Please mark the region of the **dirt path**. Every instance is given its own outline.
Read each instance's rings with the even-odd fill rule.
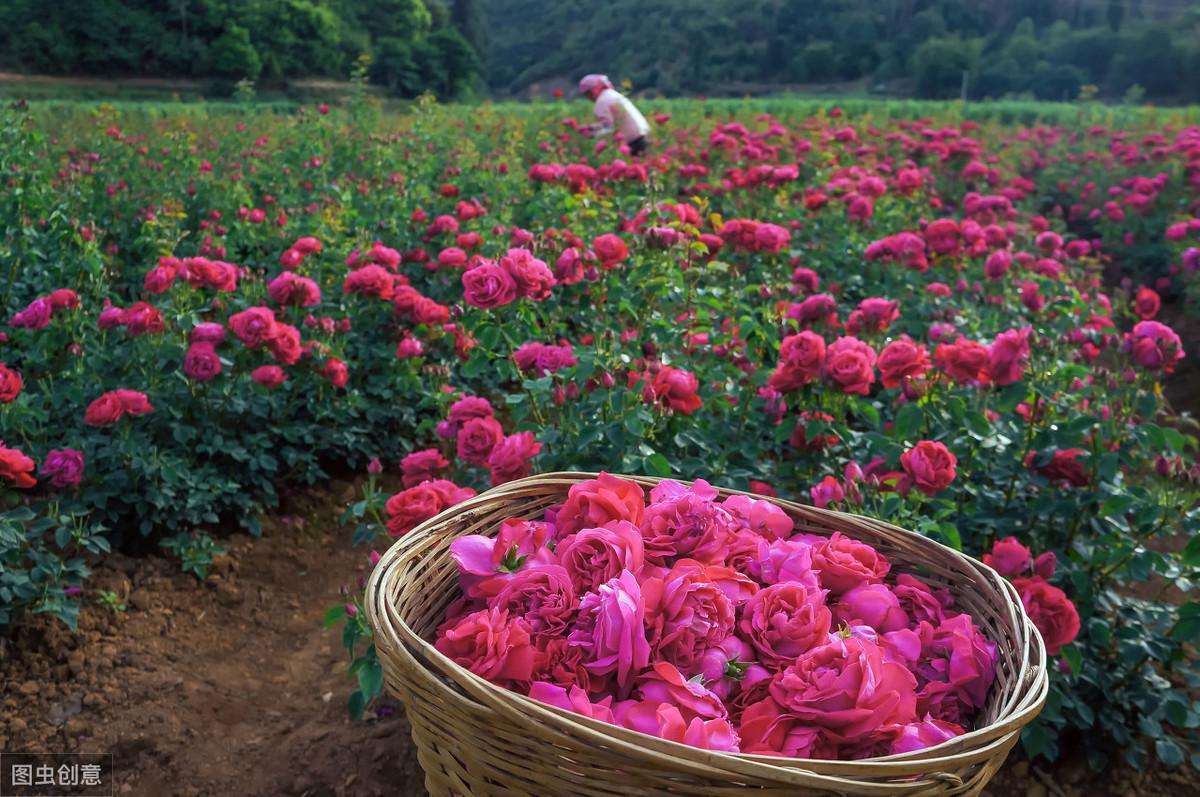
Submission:
[[[113,752],[119,794],[152,797],[319,797],[351,795],[402,797],[425,794],[402,712],[352,725],[346,718],[345,701],[351,689],[339,633],[320,629],[324,611],[339,602],[338,588],[367,572],[363,550],[353,549],[335,520],[354,489],[338,483],[292,499],[286,513],[267,520],[261,540],[238,534],[223,541],[228,553],[204,584],[180,572],[178,563],[158,557],[111,556],[98,571],[92,586],[122,595],[128,609],[117,613],[86,602],[77,636],[43,617],[0,645],[0,750],[11,752]],[[1077,761],[1058,766],[1051,776],[1017,760],[1006,767],[985,794],[994,797],[1044,797],[1200,793],[1189,772],[1141,774],[1122,767],[1099,778]]]
[[[92,605],[83,611],[76,639],[52,623],[36,623],[0,647],[0,750],[113,752],[120,794],[195,797],[214,795],[420,795],[421,776],[410,751],[407,726],[401,716],[354,725],[346,719],[345,701],[350,689],[339,633],[320,628],[325,609],[337,603],[339,586],[365,570],[362,549],[354,550],[335,522],[337,504],[333,490],[308,498],[309,512],[269,522],[262,540],[237,535],[224,543],[229,553],[205,585],[180,573],[177,562],[112,556],[97,575],[96,586],[126,596],[127,610],[118,614]]]

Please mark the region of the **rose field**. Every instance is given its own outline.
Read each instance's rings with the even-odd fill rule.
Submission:
[[[645,103],[654,128],[646,156],[580,134],[585,104],[440,105],[424,99],[398,113],[361,98],[339,106],[19,103],[0,113],[0,670],[0,750],[113,752],[122,793],[170,793],[177,777],[199,794],[422,793],[400,705],[386,694],[362,595],[366,577],[393,541],[480,492],[533,474],[599,472],[544,518],[510,518],[498,534],[453,543],[465,596],[438,628],[436,648],[477,675],[555,706],[697,748],[804,758],[858,759],[922,749],[970,731],[996,675],[996,640],[952,598],[850,538],[803,535],[764,496],[881,519],[983,561],[1013,584],[1051,659],[1049,698],[992,788],[992,794],[1199,793],[1200,469],[1196,462],[1200,386],[1191,361],[1200,345],[1200,116],[1188,109],[1000,104],[681,100]],[[192,727],[157,725],[201,681],[217,691],[242,656],[242,684]],[[285,780],[240,784],[201,777],[267,738],[252,759]],[[138,742],[139,715],[185,747],[227,732],[240,746],[200,754]],[[376,763],[349,765],[337,753],[377,745]],[[657,487],[644,492],[618,474],[668,478]],[[886,706],[868,696],[866,682],[899,696]],[[720,500],[709,484],[756,494]],[[256,691],[283,671],[279,693]],[[617,611],[617,593],[644,614]]]

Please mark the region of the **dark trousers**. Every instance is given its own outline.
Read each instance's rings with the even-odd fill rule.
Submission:
[[[629,142],[629,148],[632,156],[642,156],[646,151],[648,142],[645,136],[641,136]]]

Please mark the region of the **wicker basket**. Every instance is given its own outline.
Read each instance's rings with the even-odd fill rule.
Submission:
[[[453,663],[430,642],[450,603],[458,597],[457,568],[449,553],[449,542],[467,534],[495,535],[501,520],[513,517],[537,518],[545,507],[563,501],[570,487],[597,474],[555,472],[515,481],[485,492],[434,517],[396,541],[375,568],[367,588],[367,610],[389,693],[404,703],[428,790],[434,795],[547,797],[553,795],[632,797],[636,795],[826,795],[977,795],[1001,766],[1023,727],[1041,711],[1048,689],[1045,648],[1012,586],[987,566],[924,537],[872,519],[771,499],[792,517],[798,531],[826,534],[838,531],[877,547],[899,568],[919,572],[931,585],[947,587],[999,647],[998,676],[976,729],[941,745],[916,752],[858,761],[804,760],[706,751],[652,737],[554,708],[494,685]],[[650,488],[660,479],[626,476]]]

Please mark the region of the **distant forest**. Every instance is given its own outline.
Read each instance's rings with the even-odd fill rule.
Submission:
[[[590,71],[603,71],[640,89],[664,94],[717,94],[847,81],[904,85],[915,97],[958,97],[965,70],[971,98],[1022,96],[1059,100],[1094,93],[1106,98],[1200,101],[1200,3],[1195,0],[60,0],[56,3],[6,0],[0,4],[0,69],[45,74],[131,75],[281,82],[300,77],[347,78],[361,54],[370,54],[369,78],[397,96],[413,96],[428,90],[442,97],[518,94],[531,86],[561,83]]]

